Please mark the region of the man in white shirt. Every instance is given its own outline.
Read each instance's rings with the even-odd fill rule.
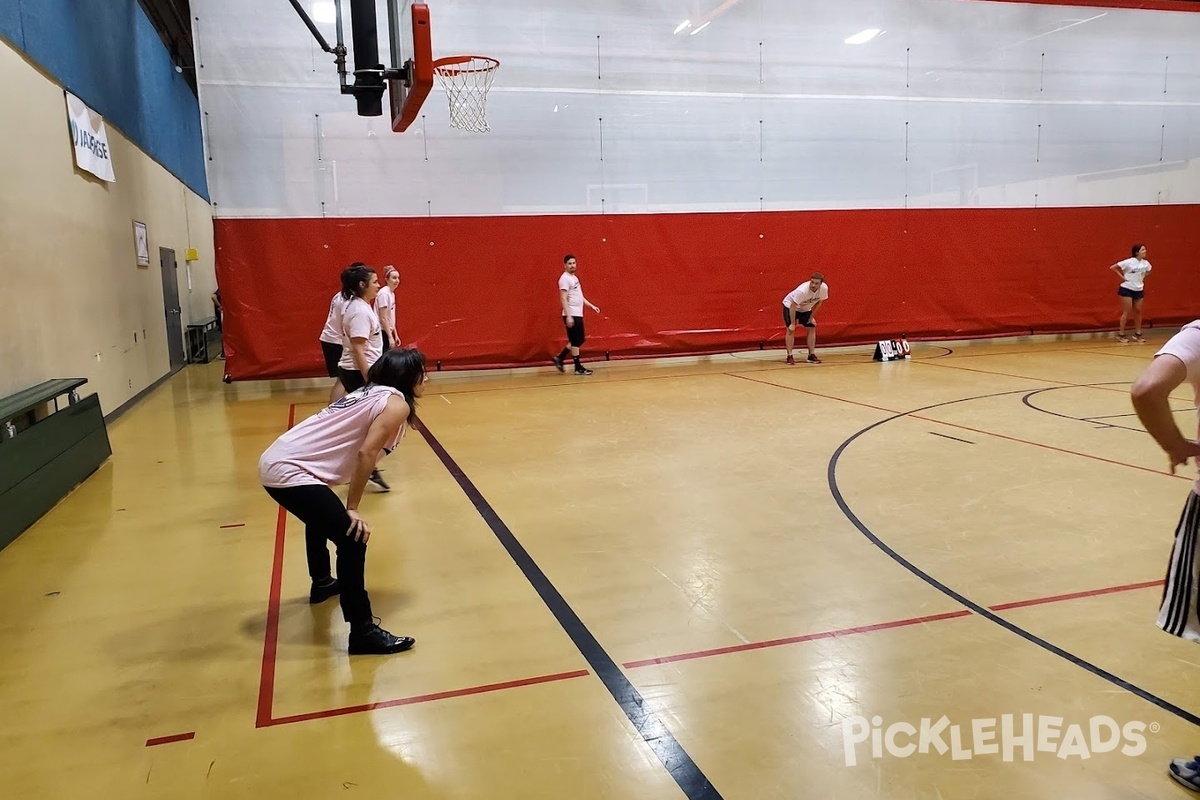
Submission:
[[[816,333],[816,324],[815,315],[817,310],[829,297],[828,287],[821,273],[814,273],[808,282],[800,285],[783,299],[783,317],[786,328],[785,339],[787,355],[786,364],[793,364],[794,329],[797,323],[807,328],[808,363],[821,364],[815,353]]]
[[[1200,407],[1200,319],[1187,325],[1160,349],[1151,363],[1132,387],[1132,403],[1142,424],[1167,455],[1171,474],[1194,458],[1200,467],[1200,444],[1180,431],[1170,406],[1170,394],[1185,381],[1191,386],[1196,404]],[[1200,479],[1189,492],[1177,529],[1157,624],[1165,632],[1189,641],[1200,642],[1200,619],[1197,603],[1200,598],[1200,583],[1194,580],[1200,535]],[[1193,790],[1200,791],[1200,758],[1175,758],[1168,767],[1174,780]]]
[[[574,374],[578,376],[591,375],[593,371],[584,367],[579,358],[580,348],[585,340],[585,335],[583,315],[584,305],[599,313],[601,309],[589,302],[584,296],[579,279],[575,276],[577,264],[575,256],[569,254],[564,257],[564,271],[558,282],[562,314],[569,344],[552,359],[559,372],[565,372],[564,361],[567,355],[573,356],[574,364]]]
[[[1118,339],[1122,344],[1128,341],[1125,335],[1126,322],[1131,310],[1134,314],[1135,322],[1134,342],[1145,343],[1141,332],[1145,277],[1153,269],[1146,258],[1147,248],[1141,244],[1136,244],[1131,247],[1132,257],[1111,265],[1110,269],[1123,278],[1118,291],[1122,309],[1120,317]]]

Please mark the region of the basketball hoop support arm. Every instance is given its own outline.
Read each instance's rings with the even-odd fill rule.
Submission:
[[[346,62],[347,50],[344,44],[343,37],[341,6],[341,0],[335,0],[337,31],[337,46],[332,49],[298,0],[288,0],[311,33],[323,51],[334,55],[341,86],[341,93],[346,94],[351,93],[350,88],[347,84]]]
[[[344,43],[342,15],[342,0],[334,0],[335,8],[337,42],[335,47],[331,47],[298,0],[289,0],[294,9],[311,33],[323,51],[334,55],[342,94],[355,94],[354,88],[347,83],[348,73],[346,67],[348,51]],[[408,69],[406,65],[396,69],[384,70],[381,76],[385,79],[395,79],[408,80]],[[393,35],[392,55],[394,65],[398,57],[395,48],[395,36]],[[398,8],[398,0],[388,0],[389,4]],[[393,8],[393,13],[388,16],[393,17],[399,12]],[[397,24],[392,18],[391,25]]]

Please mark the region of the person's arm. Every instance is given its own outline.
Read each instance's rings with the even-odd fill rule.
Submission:
[[[1178,358],[1172,355],[1163,355],[1156,358],[1132,386],[1131,400],[1139,419],[1149,433],[1169,457],[1170,469],[1173,475],[1177,467],[1186,464],[1190,458],[1200,457],[1200,445],[1186,438],[1177,425],[1170,407],[1170,393],[1187,378],[1186,365]]]
[[[1124,280],[1125,277],[1123,269],[1120,264],[1121,263],[1111,264],[1110,269],[1113,271]]]
[[[573,327],[574,322],[573,317],[570,313],[568,301],[568,290],[560,287],[560,299],[562,307],[562,313],[567,327]]]
[[[388,335],[390,344],[393,348],[399,344],[395,332],[395,309],[394,305],[386,305],[377,308],[377,314],[383,332]]]
[[[364,377],[364,381],[368,379],[369,366],[367,362],[366,354],[368,342],[366,338],[355,337],[351,339],[351,351],[354,364],[360,371]]]
[[[810,321],[815,321],[815,316],[818,309],[822,306],[825,301],[824,299],[819,299],[814,305],[810,311]]]
[[[352,363],[362,373],[364,380],[368,380],[369,365],[366,358],[368,340],[373,326],[370,318],[378,313],[370,306],[364,311],[352,305],[345,310],[343,320],[343,332],[350,345]]]
[[[598,313],[600,312],[600,308],[591,303],[582,293],[581,289],[581,297],[585,306],[590,307],[594,312]]]
[[[409,414],[409,406],[403,398],[392,396],[388,401],[384,410],[372,423],[356,456],[354,472],[350,481],[346,505],[352,524],[347,533],[355,539],[365,542],[369,539],[370,527],[358,512],[367,481],[376,467],[379,453],[387,445],[394,441]]]

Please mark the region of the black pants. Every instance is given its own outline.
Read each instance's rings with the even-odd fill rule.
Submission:
[[[267,493],[280,505],[305,524],[306,553],[310,577],[316,582],[331,576],[330,559],[327,544],[331,540],[337,547],[337,578],[340,585],[340,601],[344,619],[351,624],[371,622],[373,617],[368,594],[365,588],[365,558],[367,545],[347,535],[351,522],[345,506],[332,489],[324,485],[306,485],[286,488],[265,487]]]

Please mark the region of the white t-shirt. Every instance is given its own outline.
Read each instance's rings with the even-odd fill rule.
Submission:
[[[354,360],[351,339],[356,338],[366,338],[367,342],[365,354],[368,368],[374,364],[382,355],[383,350],[380,321],[374,308],[361,298],[355,297],[348,304],[343,315],[343,353],[339,363],[340,368],[350,371],[359,370]]]
[[[332,298],[324,328],[319,338],[321,341],[333,344],[343,344],[342,328],[343,314],[348,302],[339,291]]]
[[[819,302],[829,298],[828,284],[823,281],[817,291],[813,292],[810,287],[810,282],[805,282],[786,296],[783,301],[784,307],[790,308],[793,303],[797,305],[797,310],[801,312],[810,311]]]
[[[569,313],[573,317],[582,317],[584,308],[583,301],[583,295],[579,279],[574,275],[564,271],[560,277],[558,284],[560,291],[567,290],[567,304]]]
[[[1156,356],[1171,355],[1182,361],[1186,368],[1186,382],[1190,383],[1193,390],[1195,404],[1200,411],[1200,319],[1185,326],[1159,350]],[[1200,495],[1200,478],[1194,484],[1194,490]],[[1200,438],[1200,424],[1198,424],[1197,437]]]
[[[382,322],[386,322],[389,326],[394,326],[395,322],[395,298],[393,290],[389,287],[385,286],[380,288],[375,301],[375,307]]]
[[[1131,257],[1118,263],[1125,279],[1120,286],[1135,291],[1143,291],[1145,277],[1151,270],[1151,264],[1146,260],[1140,260],[1135,257]]]
[[[391,396],[403,396],[400,391],[391,387],[371,385],[350,393],[280,436],[259,458],[260,481],[264,486],[283,487],[324,484],[334,486],[348,484],[352,478],[358,452],[372,423],[383,412]],[[376,457],[376,462],[393,450],[404,435],[407,426],[403,423],[395,440],[387,444]]]

